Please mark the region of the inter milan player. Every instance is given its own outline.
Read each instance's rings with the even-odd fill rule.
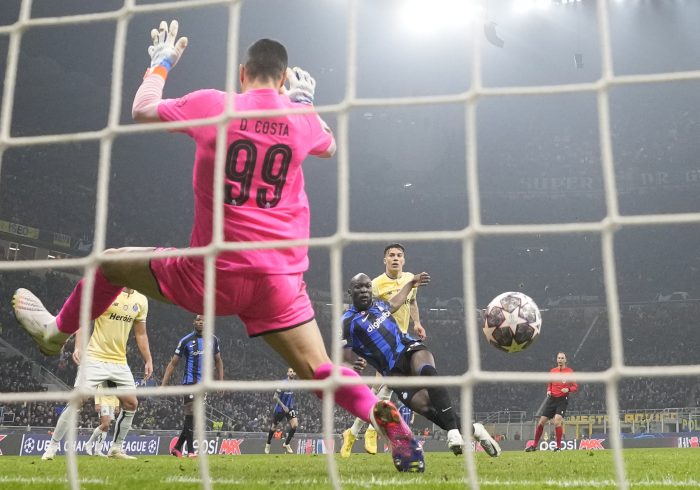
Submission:
[[[151,64],[133,100],[132,115],[137,122],[193,121],[220,116],[230,107],[238,117],[227,123],[225,135],[224,202],[214,203],[215,159],[218,137],[217,125],[191,126],[177,128],[194,139],[196,147],[193,175],[194,219],[190,247],[206,247],[212,242],[214,207],[223,207],[223,239],[227,242],[275,242],[283,240],[307,240],[310,235],[310,215],[301,165],[307,156],[332,157],[337,146],[329,128],[312,109],[316,81],[300,68],[289,69],[286,48],[278,42],[261,38],[248,48],[245,63],[239,67],[240,93],[229,94],[215,89],[199,90],[175,99],[163,99],[164,85],[171,69],[177,64],[188,43],[187,38],[177,38],[178,22],[163,23],[152,31]],[[248,336],[261,336],[302,379],[326,379],[333,369],[315,318],[303,276],[308,267],[308,246],[292,245],[280,248],[228,250],[217,253],[214,297],[217,316],[238,315],[245,324]],[[104,262],[96,269],[91,318],[101,315],[124,285],[132,287],[155,299],[176,304],[196,314],[203,314],[205,265],[203,256],[180,254],[152,260],[140,258]],[[336,389],[335,402],[356,416],[382,425],[389,438],[398,471],[424,471],[422,449],[405,424],[393,422],[398,412],[391,403],[380,402],[367,386],[351,385]],[[68,336],[77,329],[83,284],[81,280],[56,317],[50,314],[37,297],[25,289],[18,289],[13,298],[14,312],[20,324],[35,340],[44,354],[57,355]],[[353,370],[342,366],[338,371],[344,377],[358,377]],[[121,253],[152,251],[156,248],[122,248]],[[265,117],[259,111],[288,112]],[[155,156],[152,165],[170,165]]]
[[[553,417],[554,421],[556,440],[556,447],[553,451],[560,451],[563,432],[563,424],[566,411],[568,407],[568,398],[571,393],[576,393],[579,385],[570,379],[559,379],[559,378],[548,383],[547,388],[547,399],[537,424],[533,442],[526,447],[525,451],[528,452],[536,451],[546,423]],[[550,372],[559,374],[568,373],[574,373],[573,369],[567,366],[567,358],[565,352],[558,352],[556,358],[557,366],[551,369]]]
[[[383,256],[385,272],[372,280],[373,296],[379,300],[387,301],[400,291],[402,287],[413,279],[414,274],[404,271],[406,252],[405,247],[399,243],[391,243],[384,247]],[[426,340],[425,328],[421,324],[417,298],[417,288],[412,288],[406,300],[393,314],[395,320],[402,333],[407,334],[409,329],[410,320],[413,320],[413,331],[420,340]],[[343,432],[343,443],[340,453],[342,457],[350,457],[352,447],[363,427],[367,425],[362,419],[357,418],[351,427]],[[370,424],[365,432],[364,441],[365,451],[370,454],[377,454],[377,433]],[[379,385],[376,389],[379,399],[390,400],[393,392],[385,385]]]
[[[284,389],[277,389],[273,397],[274,404],[271,417],[271,422],[265,447],[265,453],[269,454],[273,435],[280,427],[282,420],[286,419],[289,424],[289,429],[285,441],[282,446],[285,451],[290,454],[294,452],[290,444],[291,440],[295,433],[298,426],[298,415],[294,403],[294,395],[289,386]],[[287,382],[296,378],[296,374],[292,368],[287,369]]]
[[[359,274],[353,277],[348,291],[352,299],[352,304],[343,316],[344,360],[349,363],[354,362],[353,353],[363,358],[383,376],[437,376],[433,355],[421,341],[402,333],[391,313],[405,302],[412,288],[428,284],[430,280],[429,275],[424,272],[417,275],[402,287],[400,291],[387,302],[373,299],[371,279],[365,274]],[[447,447],[456,454],[462,454],[464,444],[459,428],[459,420],[448,393],[444,387],[427,387],[425,388],[399,388],[395,390],[402,402],[410,408],[447,431]],[[473,434],[487,453],[494,457],[500,454],[500,447],[480,423],[473,423]]]
[[[204,325],[204,319],[203,315],[197,315],[193,321],[194,329],[191,333],[181,338],[169,363],[166,367],[161,385],[166,387],[172,374],[179,363],[180,359],[184,359],[185,364],[182,381],[182,385],[193,385],[200,382],[202,378],[202,370],[204,362],[203,356],[206,351],[202,334]],[[194,394],[186,394],[183,401],[185,417],[184,426],[178,439],[170,451],[173,456],[182,457],[185,442],[189,456],[194,456],[193,438]],[[216,372],[218,380],[224,380],[224,367],[219,345],[219,339],[214,335],[212,350]]]

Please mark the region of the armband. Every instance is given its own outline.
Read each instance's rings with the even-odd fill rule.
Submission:
[[[151,75],[155,75],[159,76],[165,80],[167,79],[168,73],[168,69],[162,64],[155,67],[147,69],[144,75],[144,79]]]

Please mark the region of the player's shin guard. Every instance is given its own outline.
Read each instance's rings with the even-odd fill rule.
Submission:
[[[391,400],[393,392],[387,385],[382,385],[378,392],[377,391],[377,396],[380,400],[389,401]]]
[[[433,422],[443,429],[449,431],[449,430],[458,429],[458,421],[448,391],[443,387],[438,386],[427,388],[429,398],[432,410],[426,416]],[[420,376],[437,376],[438,374],[434,366],[424,365],[420,372]]]
[[[291,440],[293,437],[297,429],[295,428],[290,428],[287,435],[285,442],[285,445],[289,445]]]
[[[352,414],[366,422],[369,422],[369,418],[374,406],[378,399],[368,386],[364,385],[356,385],[342,387],[335,391],[335,400],[337,404]],[[330,375],[333,365],[329,362],[318,367],[314,374],[314,379],[325,379]],[[345,377],[360,377],[354,370],[344,367],[340,367],[341,374]],[[322,392],[315,392],[317,396],[322,397]]]
[[[113,442],[113,446],[120,448],[126,437],[131,428],[135,412],[136,411],[121,410],[115,424],[114,437]]]
[[[194,439],[193,435],[194,423],[194,415],[185,415],[185,425],[183,429],[184,437],[184,441],[183,441],[186,445],[188,454],[194,454],[194,444],[193,446]],[[184,450],[184,443],[182,446]]]
[[[102,441],[104,432],[101,430],[99,426],[94,429],[92,434],[86,444],[90,444],[94,443],[97,447]]]
[[[542,435],[544,428],[544,427],[545,426],[537,424],[536,429],[534,437],[534,441],[535,445],[537,445]]]
[[[111,305],[122,290],[122,286],[116,286],[110,283],[98,267],[95,276],[92,307],[91,310],[91,319],[97,319]],[[73,291],[64,304],[56,319],[56,324],[59,331],[69,334],[76,332],[79,327],[80,304],[81,302],[84,280],[81,280],[76,286]]]
[[[555,429],[556,438],[557,448],[561,448],[561,444],[563,433],[563,427],[558,425]]]
[[[76,411],[73,405],[69,403],[63,411],[59,417],[55,428],[53,432],[52,438],[52,442],[56,443],[63,440],[69,428],[70,423],[71,413]]]
[[[267,444],[271,444],[272,438],[274,434],[274,430],[270,429],[268,433],[267,442]]]
[[[356,418],[353,424],[350,429],[352,434],[356,437],[357,437],[362,430],[366,427],[367,427],[367,423],[360,418]]]

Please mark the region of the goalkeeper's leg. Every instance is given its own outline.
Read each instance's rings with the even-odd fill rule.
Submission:
[[[377,436],[377,432],[371,424],[365,432],[364,443],[365,451],[369,454],[375,455],[378,449]],[[379,400],[390,401],[393,392],[387,385],[382,385],[376,390]]]
[[[393,423],[394,413],[386,410],[384,404],[379,408],[379,403],[387,404],[389,402],[380,402],[374,393],[365,385],[351,385],[338,388],[335,392],[336,403],[364,421],[369,421],[372,415],[389,424],[387,432],[390,443],[394,450],[394,463],[399,471],[423,471],[424,467],[422,450],[408,428],[399,422]],[[315,320],[311,321],[292,329],[271,332],[264,335],[265,341],[278,352],[297,373],[301,379],[326,379],[331,373],[333,366],[326,352],[324,343]],[[342,377],[355,378],[360,376],[352,369],[342,367],[338,368]],[[318,396],[323,396],[319,391]],[[392,422],[387,421],[392,417]],[[375,404],[378,408],[375,412]]]
[[[15,292],[12,302],[15,316],[20,324],[33,338],[45,355],[58,355],[65,341],[78,330],[84,280],[80,280],[56,317],[50,314],[38,298],[28,290],[21,288]],[[91,319],[96,319],[111,305],[124,287],[132,288],[152,298],[167,302],[171,302],[161,294],[158,284],[151,271],[148,258],[129,261],[107,262],[97,269],[95,275],[91,313]],[[153,247],[126,247],[126,248],[106,250],[106,254],[129,252],[152,251]]]

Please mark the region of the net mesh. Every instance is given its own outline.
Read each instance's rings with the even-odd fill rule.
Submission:
[[[539,86],[491,87],[482,86],[481,39],[478,29],[473,29],[470,88],[464,92],[441,96],[367,98],[357,97],[358,0],[349,0],[346,28],[346,74],[344,99],[337,104],[317,107],[318,113],[335,116],[338,147],[338,205],[337,228],[332,236],[311,238],[308,246],[328,250],[330,257],[330,278],[334,325],[339,325],[343,300],[343,249],[354,243],[383,243],[399,240],[418,242],[455,241],[461,243],[466,311],[477,310],[474,278],[476,241],[485,237],[537,235],[567,235],[584,232],[599,234],[601,242],[612,366],[603,372],[577,372],[578,383],[604,382],[617,486],[624,489],[629,488],[622,454],[618,410],[618,382],[625,377],[699,376],[700,365],[628,366],[624,363],[618,292],[616,279],[614,235],[622,227],[640,227],[663,224],[695,224],[700,222],[700,213],[620,215],[612,146],[609,90],[622,85],[662,83],[700,79],[700,71],[616,76],[613,66],[608,2],[598,1],[596,10],[601,60],[601,77],[593,82]],[[89,256],[57,262],[52,260],[0,262],[0,272],[53,268],[83,268],[86,284],[80,325],[87,325],[94,270],[105,260],[110,173],[115,138],[124,135],[157,132],[193,123],[139,125],[119,123],[125,90],[123,83],[129,22],[136,14],[156,14],[176,18],[181,11],[219,5],[227,6],[229,19],[226,90],[234,92],[242,1],[218,0],[178,1],[139,5],[133,0],[127,0],[116,10],[88,14],[32,18],[32,0],[22,0],[16,23],[0,27],[0,35],[9,37],[0,121],[0,157],[13,148],[82,142],[98,142],[99,152],[94,247]],[[482,223],[478,165],[478,103],[486,98],[535,96],[568,93],[590,93],[596,96],[606,216],[599,221],[556,224],[492,225]],[[455,104],[463,106],[465,121],[466,176],[469,211],[468,225],[460,230],[392,233],[351,231],[350,224],[349,124],[351,111],[365,108]],[[102,130],[22,137],[10,135],[23,35],[34,28],[85,24],[100,22],[116,23],[114,42],[108,123]],[[475,315],[467,315],[466,330],[469,364],[465,375],[435,377],[431,383],[461,388],[462,426],[471,426],[473,390],[478,383],[547,383],[549,373],[484,371],[480,364],[479,328]],[[204,381],[195,387],[141,388],[138,395],[153,396],[196,393],[195,415],[196,439],[203,439],[205,423],[203,395],[212,390],[253,391],[273,390],[280,387],[279,381],[213,381],[213,357],[205,356]],[[206,256],[206,287],[213,290],[215,254],[222,250],[282,246],[298,243],[254,244],[223,243],[221,207],[216,210],[214,240],[210,246],[183,252]],[[72,392],[22,393],[2,394],[1,401],[77,400],[92,393],[78,389]],[[337,371],[325,381],[299,382],[300,390],[321,389],[328,395],[344,382]],[[330,442],[334,428],[332,396],[326,396],[323,403],[324,438]],[[215,198],[222,198],[223,186],[224,144],[218,144]],[[225,141],[225,126],[236,115],[230,112],[214,119],[199,121],[198,125],[217,123],[219,142]],[[80,488],[75,453],[67,452],[69,482],[72,489]],[[464,452],[470,487],[479,488],[473,452]],[[325,456],[332,488],[342,488],[332,452]],[[199,459],[201,487],[212,488],[207,455]],[[427,383],[424,379],[396,378],[396,386],[417,386]],[[214,319],[213,295],[207,294],[204,312],[208,319]],[[333,338],[331,353],[334,360],[341,359],[341,340]],[[213,320],[206,320],[204,341],[211,341],[214,331]],[[74,418],[68,440],[76,440]],[[158,257],[184,253],[179,251],[158,253]],[[112,255],[108,260],[120,260],[121,255]]]

